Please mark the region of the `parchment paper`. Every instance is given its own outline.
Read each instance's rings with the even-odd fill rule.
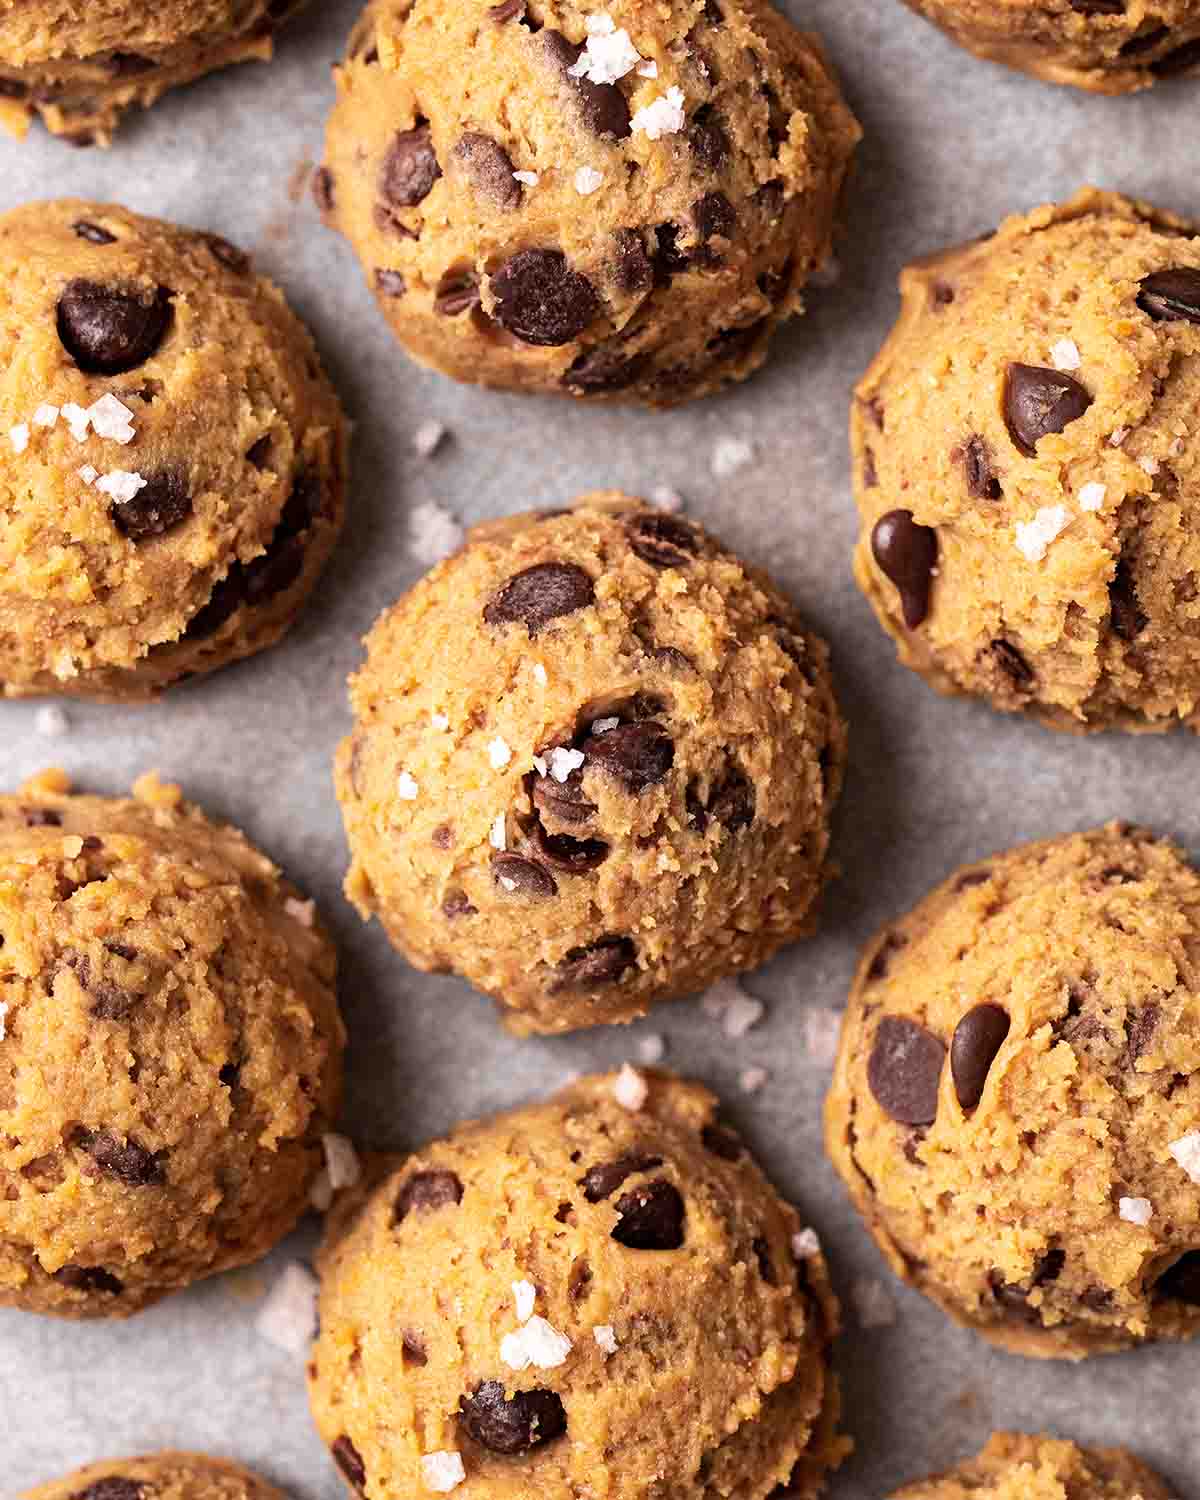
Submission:
[[[1044,86],[970,59],[892,0],[790,0],[785,9],[824,35],[868,135],[858,160],[838,285],[812,293],[812,313],[783,337],[768,371],[734,394],[665,416],[463,390],[406,362],[381,323],[348,247],[321,226],[296,178],[320,153],[333,61],[356,14],[356,0],[315,0],[269,67],[243,66],[176,94],[122,131],[112,152],[80,151],[34,131],[23,146],[0,140],[0,208],[34,197],[80,194],[210,228],[250,248],[311,324],[357,426],[348,534],[312,608],[282,647],[145,709],[68,706],[70,733],[56,740],[36,732],[36,705],[0,704],[0,767],[5,790],[44,764],[63,764],[83,787],[114,793],[154,766],[215,813],[237,821],[319,900],[342,945],[342,1001],[351,1036],[347,1125],[358,1137],[399,1147],[551,1089],[570,1071],[618,1065],[649,1030],[668,1038],[667,1064],[715,1085],[774,1177],[821,1233],[843,1294],[861,1277],[885,1279],[898,1307],[894,1325],[863,1332],[849,1307],[837,1359],[858,1451],[831,1488],[835,1500],[872,1500],[979,1447],[993,1428],[1055,1429],[1084,1441],[1129,1444],[1160,1465],[1183,1500],[1200,1496],[1199,1347],[1150,1350],[1073,1367],[1022,1362],[992,1351],[890,1278],[823,1155],[819,1113],[828,1071],[805,1051],[806,1010],[842,1006],[860,943],[958,863],[1029,838],[1124,817],[1156,825],[1200,853],[1199,748],[1190,737],[1066,739],[973,705],[941,701],[899,666],[849,576],[854,522],[845,437],[848,393],[896,315],[895,275],[905,260],[992,227],[1003,215],[1095,181],[1200,217],[1196,137],[1200,84],[1178,84],[1132,100],[1105,100]],[[345,847],[330,782],[331,750],[348,725],[343,684],[370,621],[422,571],[406,548],[410,508],[436,498],[466,522],[562,501],[591,486],[670,486],[686,495],[690,511],[751,558],[768,565],[833,642],[842,702],[852,722],[852,765],[836,845],[845,876],[830,894],[823,933],[747,980],[769,1009],[766,1021],[733,1047],[692,1001],[661,1009],[640,1027],[517,1043],[498,1030],[490,1007],[459,981],[415,975],[341,900]],[[309,1424],[300,1363],[263,1342],[252,1325],[263,1294],[286,1261],[310,1253],[315,1221],[259,1268],[205,1284],[125,1324],[80,1326],[0,1312],[0,1495],[6,1497],[88,1460],[169,1445],[223,1452],[256,1466],[300,1500],[334,1500],[343,1490]],[[722,437],[752,440],[756,461],[731,478],[715,479],[709,458]],[[412,432],[430,417],[444,422],[452,438],[427,462],[411,453]],[[739,1093],[740,1071],[761,1063],[771,1079],[753,1098]]]

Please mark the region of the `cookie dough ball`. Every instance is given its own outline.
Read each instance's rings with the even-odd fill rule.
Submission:
[[[22,1500],[287,1500],[283,1493],[237,1464],[199,1454],[167,1452],[151,1456],[95,1464],[25,1494]]]
[[[500,388],[671,405],[710,393],[758,368],[777,324],[802,309],[801,290],[828,257],[842,181],[859,134],[815,38],[798,32],[763,0],[503,0],[372,0],[351,39],[348,57],[337,71],[338,98],[316,187],[319,206],[355,248],[389,324],[412,357],[456,379]]]
[[[337,785],[353,858],[346,891],[364,917],[377,914],[400,951],[418,968],[459,973],[496,998],[515,1032],[552,1032],[637,1018],[656,1000],[696,992],[723,975],[754,967],[815,926],[814,907],[828,873],[829,816],[842,782],[846,737],[833,694],[827,651],[773,585],[693,524],[612,493],[587,496],[571,511],[528,514],[476,529],[464,550],[439,566],[378,621],[367,642],[368,661],[350,685],[357,726],[338,756]]]
[[[307,332],[272,284],[254,274],[248,257],[224,240],[103,205],[66,200],[26,205],[0,217],[0,497],[0,680],[8,697],[57,693],[111,700],[145,699],[177,681],[262,650],[283,635],[313,587],[340,531],[344,507],[345,420]]]
[[[1025,711],[1054,728],[1148,730],[1200,724],[1200,427],[1200,242],[1195,227],[1115,195],[1085,190],[1070,202],[1006,221],[994,237],[908,267],[901,277],[903,309],[899,323],[859,387],[852,417],[855,486],[863,526],[855,563],[859,583],[897,645],[900,659],[941,691],[981,696],[1003,711]]]
[[[304,4],[302,0],[158,0],[153,6],[131,0],[109,0],[103,5],[80,5],[77,0],[7,0],[0,12],[0,125],[20,138],[38,116],[48,129],[78,145],[108,145],[125,111],[150,106],[168,89],[235,62],[270,59],[274,31]]]
[[[151,776],[138,783],[132,801],[69,794],[65,778],[49,773],[0,805],[0,1304],[70,1317],[125,1316],[205,1276],[258,1259],[286,1234],[304,1211],[338,1101],[343,1037],[334,994],[335,954],[311,906],[236,829],[212,822]]]
[[[1114,95],[1148,88],[1158,81],[1200,72],[1200,0],[999,0],[906,0],[910,7],[935,23],[961,45],[981,57],[1057,83]]]
[[[1085,1450],[1068,1441],[1006,1433],[995,1433],[979,1456],[950,1472],[904,1487],[891,1500],[1067,1500],[1076,1495],[1082,1500],[1171,1500],[1166,1486],[1135,1455],[1120,1449]]]
[[[320,1333],[310,1368],[310,1393],[317,1427],[347,1482],[368,1500],[395,1500],[452,1486],[461,1500],[537,1495],[552,1500],[602,1493],[614,1500],[702,1500],[717,1494],[760,1500],[786,1483],[800,1500],[815,1496],[846,1446],[834,1436],[840,1401],[827,1359],[838,1313],[821,1253],[738,1141],[716,1119],[716,1101],[706,1090],[665,1074],[584,1078],[551,1101],[483,1123],[471,1123],[399,1164],[364,1203],[345,1205],[321,1255]]]
[[[1200,999],[1194,959],[1200,940],[1200,879],[1175,848],[1125,824],[1025,847],[959,873],[869,946],[853,987],[827,1112],[828,1150],[892,1269],[992,1342],[1024,1355],[1076,1359],[1157,1339],[1187,1339],[1200,1330]]]

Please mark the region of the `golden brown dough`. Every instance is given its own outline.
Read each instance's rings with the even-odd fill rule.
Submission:
[[[96,1463],[28,1492],[19,1500],[287,1500],[283,1493],[242,1467],[229,1461],[191,1453],[166,1452],[149,1456]]]
[[[1070,1441],[1008,1433],[995,1433],[980,1454],[950,1472],[902,1488],[891,1500],[1171,1500],[1166,1486],[1136,1456],[1123,1449],[1083,1450]]]

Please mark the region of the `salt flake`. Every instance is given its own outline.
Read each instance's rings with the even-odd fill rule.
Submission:
[[[661,511],[672,514],[680,512],[684,507],[684,498],[677,490],[665,485],[655,486],[650,495],[651,503]]]
[[[14,451],[19,454],[27,449],[30,437],[30,428],[28,423],[19,423],[10,428],[9,435],[10,441]]]
[[[603,173],[590,166],[583,166],[576,171],[574,179],[575,191],[582,196],[589,196],[595,192],[602,186],[604,179]]]
[[[397,794],[403,801],[415,801],[419,793],[418,783],[408,771],[404,770],[399,775],[397,782]]]
[[[413,435],[412,446],[419,458],[429,458],[436,452],[447,436],[447,428],[441,423],[433,418],[420,424]]]
[[[93,466],[89,464],[85,464],[77,470],[78,475],[83,479],[86,484],[92,485],[99,476],[99,471]]]
[[[587,18],[588,38],[583,51],[578,59],[568,71],[572,77],[601,85],[613,85],[634,69],[642,60],[627,31],[623,29],[618,30],[607,14]]]
[[[529,170],[518,170],[513,172],[514,179],[523,184],[530,187],[537,186],[540,180],[540,175],[538,172]]]
[[[352,1141],[344,1135],[327,1131],[322,1138],[322,1146],[330,1184],[335,1192],[358,1184],[362,1174],[361,1162]]]
[[[502,813],[496,817],[491,827],[489,838],[492,847],[503,852],[507,848],[506,839],[506,816]]]
[[[408,549],[415,560],[430,567],[458,551],[465,541],[465,530],[450,512],[434,501],[424,501],[415,506],[410,514],[407,541]]]
[[[1090,482],[1081,487],[1078,494],[1078,498],[1081,509],[1087,512],[1097,512],[1102,509],[1107,495],[1107,486],[1097,482]]]
[[[720,1021],[724,1035],[733,1040],[741,1039],[760,1021],[765,1013],[765,1007],[763,1003],[746,993],[734,979],[722,979],[712,986],[700,1000],[705,1014]]]
[[[732,436],[727,436],[718,440],[713,449],[710,465],[713,475],[720,479],[728,478],[752,463],[755,455],[754,445],[747,440]]]
[[[591,729],[593,733],[598,735],[606,733],[619,726],[620,721],[619,717],[613,716],[609,716],[597,720],[592,724]]]
[[[35,410],[31,419],[34,426],[49,428],[56,426],[61,409],[56,405],[48,403],[41,403]]]
[[[539,662],[534,664],[533,675],[540,685],[545,686],[548,680],[548,675],[545,666]]]
[[[1200,1185],[1200,1129],[1191,1131],[1169,1145],[1169,1149],[1174,1159],[1193,1181]]]
[[[539,1316],[533,1316],[517,1332],[506,1335],[500,1342],[500,1358],[511,1370],[522,1371],[531,1365],[539,1369],[556,1368],[564,1363],[573,1347],[572,1341],[565,1335],[560,1333],[546,1320]]]
[[[1122,1197],[1119,1201],[1119,1215],[1122,1220],[1143,1227],[1149,1224],[1153,1215],[1153,1207],[1149,1199],[1141,1197]]]
[[[1129,435],[1130,429],[1127,427],[1121,427],[1114,430],[1108,440],[1109,445],[1117,448],[1121,447]]]
[[[640,1039],[638,1046],[639,1061],[645,1065],[652,1066],[662,1061],[667,1049],[666,1042],[662,1034],[652,1033]]]
[[[435,730],[444,731],[448,729],[450,725],[450,721],[447,715],[441,712],[434,712],[431,716],[431,725]]]
[[[79,443],[86,441],[90,422],[89,412],[75,403],[65,403],[61,408],[61,415],[67,423],[72,436]]]
[[[632,117],[631,126],[633,134],[644,134],[649,140],[654,141],[682,130],[686,122],[685,99],[682,90],[676,86],[672,86],[665,95],[636,111]]]
[[[815,1230],[811,1228],[806,1228],[792,1235],[791,1242],[791,1247],[794,1258],[799,1261],[814,1258],[820,1255],[821,1247],[819,1238]]]
[[[1141,456],[1137,461],[1139,465],[1148,476],[1154,477],[1158,474],[1160,467],[1160,463],[1158,459],[1150,454]]]
[[[461,1454],[456,1451],[442,1451],[422,1456],[420,1460],[422,1479],[425,1486],[429,1491],[439,1493],[450,1493],[466,1480],[466,1473]]]
[[[127,444],[133,440],[135,433],[132,424],[133,412],[111,393],[107,393],[87,408],[87,415],[96,434],[103,438]]]
[[[56,738],[68,734],[70,727],[70,721],[64,710],[56,705],[48,705],[38,709],[35,718],[35,727],[38,734],[45,737]]]
[[[645,60],[639,64],[635,70],[638,76],[651,79],[656,79],[659,75],[658,63],[654,60]]]
[[[138,472],[115,469],[99,477],[95,482],[95,488],[101,492],[109,495],[119,504],[126,504],[133,500],[141,489],[148,483]]]
[[[739,1086],[742,1092],[748,1094],[754,1094],[760,1091],[769,1080],[769,1073],[767,1069],[758,1066],[744,1069],[739,1077]]]
[[[611,1325],[596,1325],[592,1330],[594,1339],[599,1348],[607,1355],[615,1354],[619,1348],[614,1329]]]
[[[1071,523],[1070,514],[1063,505],[1039,508],[1032,522],[1016,522],[1016,548],[1031,562],[1044,560],[1050,545]]]
[[[836,1056],[841,1030],[842,1016],[840,1012],[830,1007],[817,1007],[806,1010],[804,1018],[804,1026],[806,1054],[810,1060],[821,1065],[831,1065]]]
[[[1068,338],[1062,338],[1051,347],[1051,356],[1055,369],[1064,372],[1070,372],[1078,370],[1081,366],[1081,356],[1078,347],[1074,341]]]
[[[583,752],[574,749],[555,747],[549,758],[549,767],[551,778],[560,783],[566,783],[573,771],[584,765],[585,759]]]
[[[275,1283],[255,1319],[255,1327],[260,1336],[286,1353],[299,1357],[304,1355],[317,1331],[317,1281],[311,1272],[298,1262],[287,1266]]]
[[[519,1322],[526,1323],[532,1316],[535,1308],[537,1292],[535,1286],[527,1280],[519,1280],[511,1283],[516,1309],[516,1314]]]
[[[289,897],[284,900],[284,909],[287,915],[305,927],[311,929],[315,926],[316,909],[314,900],[305,900]]]
[[[623,1108],[635,1114],[643,1108],[648,1098],[649,1088],[643,1076],[628,1063],[624,1063],[612,1085],[612,1093],[615,1100]]]
[[[512,758],[512,750],[502,737],[496,736],[487,746],[489,761],[493,769],[500,770],[507,766]]]

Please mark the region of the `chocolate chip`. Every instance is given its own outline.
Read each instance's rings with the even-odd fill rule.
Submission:
[[[183,640],[202,640],[214,635],[243,603],[242,576],[241,564],[235,563],[226,577],[215,584],[209,598],[190,619],[184,632]]]
[[[883,938],[876,950],[867,971],[866,978],[868,983],[878,982],[887,976],[891,966],[891,961],[895,954],[907,946],[908,939],[902,934],[889,932]]]
[[[465,170],[477,192],[502,210],[512,210],[520,204],[522,196],[521,184],[514,177],[514,164],[507,151],[493,138],[480,132],[469,132],[463,136],[454,149],[453,158]]]
[[[312,181],[312,196],[318,211],[323,215],[330,215],[335,209],[335,191],[333,175],[327,166],[319,166],[314,174]]]
[[[62,827],[62,814],[50,808],[22,807],[21,812],[26,827]]]
[[[710,817],[733,834],[753,824],[756,808],[756,791],[739,768],[733,767],[711,791],[708,803],[702,810],[694,803],[689,808],[689,817],[700,832],[704,832]]]
[[[938,541],[936,530],[916,523],[911,511],[893,510],[882,516],[873,529],[871,537],[872,552],[877,565],[899,591],[905,623],[910,630],[923,624],[929,613],[933,574],[938,558]]]
[[[515,895],[535,900],[546,900],[555,897],[558,892],[557,884],[551,874],[539,863],[511,852],[500,852],[493,855],[491,860],[493,880]]]
[[[1015,446],[1026,456],[1035,456],[1037,444],[1048,435],[1062,432],[1068,425],[1082,417],[1092,403],[1092,397],[1078,380],[1062,371],[1017,363],[1008,366],[1004,391],[1004,409],[1007,428]]]
[[[119,533],[131,541],[138,542],[163,534],[188,518],[193,512],[193,502],[184,472],[177,468],[165,468],[149,474],[145,484],[130,501],[113,502],[110,507],[110,517]]]
[[[460,1419],[468,1434],[476,1443],[492,1452],[508,1455],[523,1453],[562,1436],[567,1430],[566,1414],[560,1397],[552,1391],[541,1389],[515,1392],[511,1399],[505,1398],[505,1385],[498,1381],[486,1381],[478,1385],[473,1393],[460,1399]]]
[[[654,270],[641,235],[634,230],[619,230],[614,235],[616,250],[613,272],[615,282],[620,290],[631,295],[649,288],[654,281]]]
[[[521,15],[525,8],[526,0],[501,0],[501,3],[490,6],[488,14],[494,24],[502,25]]]
[[[141,1001],[141,996],[106,980],[98,979],[83,985],[92,999],[90,1014],[97,1019],[118,1022],[125,1020]]]
[[[600,302],[592,283],[585,277],[571,269],[564,254],[558,250],[528,249],[519,252],[507,261],[491,278],[492,291],[496,300],[495,317],[506,329],[524,342],[539,347],[559,347],[576,338],[600,313]]]
[[[108,70],[113,77],[131,77],[152,71],[159,66],[156,60],[141,54],[123,51],[113,51],[108,58]]]
[[[23,100],[28,96],[29,90],[27,85],[15,79],[0,77],[0,98]]]
[[[761,1237],[756,1237],[751,1244],[752,1251],[756,1258],[760,1275],[763,1281],[769,1285],[774,1285],[778,1282],[775,1269],[770,1256],[770,1249],[767,1240]]]
[[[378,180],[378,197],[385,210],[400,210],[414,207],[426,198],[442,174],[433,146],[430,126],[421,122],[413,129],[395,134],[384,156]]]
[[[1200,1307],[1200,1250],[1187,1252],[1159,1277],[1154,1289],[1157,1297],[1183,1302],[1191,1306]]]
[[[374,275],[374,283],[376,291],[382,296],[397,298],[404,296],[407,290],[407,282],[405,277],[401,272],[384,268],[376,268]],[[439,307],[435,310],[441,311]]]
[[[744,1149],[741,1141],[734,1133],[718,1125],[710,1124],[703,1127],[701,1134],[702,1143],[708,1151],[724,1160],[732,1162],[740,1159]]]
[[[164,1152],[152,1153],[131,1137],[123,1138],[114,1131],[81,1129],[75,1135],[73,1143],[90,1156],[102,1172],[130,1187],[163,1186],[166,1182]]]
[[[61,1284],[75,1290],[113,1295],[120,1295],[124,1289],[123,1283],[103,1267],[96,1267],[67,1264],[54,1273],[52,1279]]]
[[[550,835],[539,824],[534,829],[534,839],[539,853],[551,866],[570,874],[582,874],[597,868],[608,858],[611,846],[599,839],[576,839],[564,834]]]
[[[635,795],[665,780],[674,763],[675,747],[671,737],[659,723],[649,722],[619,725],[601,734],[591,734],[580,747],[586,758],[585,767],[599,769],[616,779],[626,791]]]
[[[1029,1288],[1005,1282],[1001,1274],[996,1270],[989,1273],[988,1281],[994,1300],[1008,1313],[1019,1321],[1035,1326],[1042,1326],[1040,1311],[1028,1304]]]
[[[70,280],[59,298],[57,309],[57,331],[61,344],[82,371],[88,374],[114,375],[127,372],[144,363],[156,353],[165,338],[174,316],[170,292],[159,286],[151,292],[126,292],[83,279]]]
[[[875,488],[878,484],[878,471],[873,452],[868,448],[864,453],[861,471],[862,483],[865,488]]]
[[[1122,1061],[1127,1070],[1134,1070],[1138,1060],[1149,1048],[1156,1032],[1161,1018],[1161,1010],[1157,1004],[1149,1003],[1126,1015],[1125,1023],[1126,1045]]]
[[[737,224],[737,214],[726,195],[720,192],[711,192],[704,195],[693,204],[691,212],[697,234],[701,242],[706,243],[713,239],[732,240]],[[718,264],[720,257],[709,254],[704,257],[708,264]]]
[[[570,71],[583,53],[583,46],[570,43],[559,31],[547,30],[542,35],[542,44],[550,61],[559,69],[575,91],[584,122],[595,136],[623,140],[631,135],[631,116],[628,103],[620,89],[614,84],[596,84],[586,78],[573,77]]]
[[[430,1169],[416,1172],[407,1178],[398,1192],[393,1212],[393,1225],[399,1225],[413,1212],[421,1214],[430,1213],[449,1206],[456,1206],[461,1203],[464,1191],[463,1184],[454,1172],[444,1169]]]
[[[894,1120],[909,1125],[930,1125],[936,1120],[939,1081],[946,1052],[941,1042],[920,1024],[905,1018],[885,1015],[877,1027],[867,1070],[868,1084],[880,1107]]]
[[[646,1251],[668,1251],[680,1248],[684,1242],[685,1210],[683,1200],[676,1188],[663,1178],[623,1194],[614,1207],[619,1217],[610,1237],[627,1248]]]
[[[629,937],[603,937],[591,945],[571,948],[557,966],[556,978],[552,986],[553,994],[568,989],[590,988],[617,983],[627,971],[636,965],[636,946]]]
[[[1141,281],[1136,304],[1155,321],[1185,321],[1200,325],[1200,268],[1178,267],[1152,273]]]
[[[690,258],[678,248],[679,225],[668,222],[657,226],[655,232],[655,250],[652,262],[656,286],[665,286],[669,284],[674,274],[686,270],[690,264]]]
[[[991,1066],[1010,1031],[1011,1021],[1007,1012],[996,1004],[985,1003],[975,1007],[962,1017],[955,1029],[950,1048],[951,1071],[958,1100],[964,1111],[976,1108],[982,1097]]]
[[[680,569],[686,567],[699,550],[695,531],[689,524],[673,516],[657,514],[642,514],[630,521],[627,526],[631,549],[639,558],[656,567]]]
[[[483,611],[483,619],[490,625],[520,624],[525,626],[531,638],[536,637],[551,622],[594,604],[594,587],[589,575],[575,564],[550,562],[531,566],[510,578]]]
[[[74,233],[80,238],[94,245],[104,245],[115,243],[117,237],[104,228],[86,220],[78,220],[72,226]]]
[[[718,172],[729,156],[730,146],[728,136],[719,118],[709,105],[704,105],[694,116],[687,129],[686,140],[700,168],[712,172]]]
[[[638,381],[646,371],[650,362],[649,355],[642,353],[630,355],[624,352],[620,345],[602,344],[581,353],[561,379],[566,388],[584,395],[613,393],[626,390]]]
[[[1070,8],[1075,12],[1086,16],[1105,15],[1124,15],[1126,0],[1069,0]]]
[[[629,1176],[662,1166],[662,1158],[643,1155],[628,1155],[609,1162],[590,1167],[578,1184],[584,1189],[585,1199],[593,1204],[607,1199],[622,1186]]]
[[[252,444],[246,453],[246,460],[255,468],[261,470],[266,467],[271,453],[272,439],[270,433],[265,433]]]
[[[558,782],[553,776],[533,778],[531,797],[535,807],[564,823],[577,824],[589,821],[597,811],[596,805],[587,800],[582,787],[582,770],[571,771],[565,782]]]
[[[1132,642],[1144,631],[1149,623],[1149,617],[1140,607],[1132,566],[1127,558],[1123,556],[1118,561],[1114,578],[1109,587],[1111,622],[1114,632],[1126,642]]]
[[[977,434],[970,437],[961,451],[968,492],[972,498],[994,501],[1002,498],[1003,490],[994,472],[991,450],[985,439]]]
[[[1126,57],[1140,56],[1154,50],[1169,38],[1170,33],[1168,27],[1160,25],[1133,37],[1121,46],[1120,55]]]
[[[410,1331],[404,1331],[401,1336],[401,1346],[402,1360],[404,1364],[419,1367],[425,1367],[428,1363],[428,1354],[423,1340],[416,1334]]]
[[[448,919],[453,920],[463,917],[477,914],[477,908],[473,905],[465,892],[459,889],[455,889],[448,892],[442,903],[442,912]]]
[[[434,311],[443,316],[456,317],[480,305],[481,297],[478,277],[470,269],[457,269],[446,272],[441,279],[435,294]]]
[[[202,239],[217,261],[236,274],[244,275],[250,270],[250,258],[245,252],[222,237],[214,234],[205,234]]]
[[[1176,77],[1200,68],[1200,37],[1182,45],[1151,64],[1150,71],[1158,78]]]
[[[147,1487],[141,1482],[117,1476],[108,1476],[93,1482],[84,1489],[73,1494],[69,1500],[143,1500],[148,1494]]]
[[[365,1465],[356,1447],[349,1437],[343,1434],[336,1439],[331,1448],[331,1455],[336,1465],[343,1475],[355,1489],[364,1492],[367,1477]]]
[[[1000,638],[993,641],[989,648],[997,664],[1018,690],[1026,690],[1035,682],[1035,673],[1018,649],[1006,640]]]

